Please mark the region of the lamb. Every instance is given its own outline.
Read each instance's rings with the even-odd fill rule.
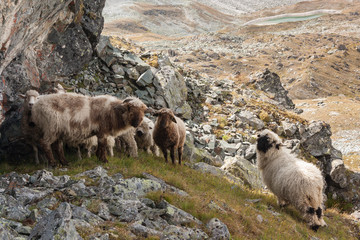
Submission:
[[[96,136],[92,136],[92,137],[86,139],[82,141],[81,146],[82,144],[87,151],[87,156],[90,158],[92,154],[92,152],[96,151],[98,142],[98,140]],[[110,156],[113,157],[114,155],[113,149],[115,145],[115,138],[111,136],[108,136],[107,139],[107,150]]]
[[[135,128],[131,128],[126,132],[120,135],[116,138],[116,143],[117,149],[122,151],[129,156],[134,157],[138,157],[138,153],[137,149],[138,149],[137,143],[135,140],[134,133],[135,135]]]
[[[264,130],[259,135],[257,141],[257,163],[262,175],[263,180],[266,185],[277,197],[280,206],[291,204],[304,215],[304,218],[308,225],[316,232],[320,226],[325,226],[326,224],[323,219],[323,193],[324,181],[320,171],[316,166],[300,159],[291,154],[289,150],[283,147],[281,138],[270,130]]]
[[[39,94],[36,90],[29,90],[24,94],[26,95],[18,94],[21,98],[25,99],[23,105],[23,113],[21,119],[21,128],[27,142],[32,146],[34,153],[35,161],[38,166],[39,163],[38,148],[36,144],[35,144],[40,137],[41,132],[39,130],[35,125],[32,120],[32,107],[40,95]]]
[[[186,131],[184,122],[179,118],[175,116],[172,110],[167,108],[163,108],[155,112],[154,115],[157,116],[153,133],[153,137],[154,141],[158,147],[162,150],[166,162],[168,161],[167,154],[167,150],[170,149],[170,153],[171,159],[173,164],[175,164],[175,151],[177,148],[178,152],[179,163],[181,166],[182,155],[183,151],[183,147],[185,142]]]
[[[117,136],[126,131],[132,127],[136,127],[141,123],[147,108],[145,104],[137,98],[131,97],[121,100],[111,96],[105,95],[92,97],[71,93],[58,93],[54,94],[45,95],[36,102],[32,108],[33,122],[42,130],[43,134],[39,142],[52,166],[56,165],[54,157],[51,148],[51,144],[54,144],[54,148],[60,159],[61,164],[67,165],[62,147],[59,142],[63,140],[66,142],[79,143],[85,139],[96,135],[98,138],[98,147],[96,153],[99,160],[104,162],[108,162],[106,158],[107,136]]]
[[[154,144],[153,135],[154,123],[149,118],[145,117],[144,117],[143,121],[136,129],[135,134],[135,138],[138,148],[147,151],[147,153],[152,153],[157,156],[159,156],[159,149],[155,143]]]

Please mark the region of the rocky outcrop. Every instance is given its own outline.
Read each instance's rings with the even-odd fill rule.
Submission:
[[[144,178],[133,178],[125,179],[119,174],[109,176],[103,167],[96,168],[79,174],[73,179],[68,176],[54,176],[50,171],[40,170],[31,175],[24,175],[13,173],[0,176],[0,186],[10,185],[14,186],[12,190],[5,190],[1,187],[0,210],[0,233],[1,239],[12,239],[16,237],[31,239],[86,239],[104,238],[107,233],[92,233],[92,231],[82,231],[82,229],[90,229],[100,226],[106,226],[106,221],[119,222],[125,223],[136,238],[156,236],[162,239],[206,239],[212,236],[215,240],[220,235],[229,235],[226,225],[218,219],[210,221],[208,226],[211,231],[209,236],[200,229],[202,222],[190,214],[176,207],[165,200],[161,200],[157,203],[144,197],[147,193],[158,191],[169,192],[187,197],[187,193],[173,186],[168,185],[164,181],[144,172]],[[34,198],[35,190],[38,196]],[[71,202],[80,204],[74,206]]]
[[[279,104],[287,109],[294,109],[295,105],[292,101],[288,96],[288,91],[285,90],[281,83],[280,78],[276,73],[270,72],[267,68],[264,72],[258,75],[258,78],[255,83],[259,86],[260,89],[268,93],[268,94],[272,94],[272,99],[278,102]]]
[[[16,148],[21,147],[27,154],[28,148],[23,144],[18,142],[21,137],[21,132],[19,128],[19,119],[21,115],[21,103],[17,93],[23,93],[30,88],[34,88],[43,93],[50,89],[54,83],[61,81],[78,72],[92,59],[95,47],[98,42],[103,26],[103,18],[101,13],[106,0],[92,1],[74,0],[60,1],[51,0],[39,1],[20,1],[6,1],[1,4],[0,9],[3,19],[0,23],[0,73],[0,134],[1,150],[7,149],[7,153],[13,156],[12,159],[19,161],[21,157],[16,155]]]

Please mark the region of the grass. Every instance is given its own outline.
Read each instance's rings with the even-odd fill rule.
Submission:
[[[140,153],[138,159],[113,157],[109,159],[109,163],[102,164],[94,157],[84,159],[80,161],[74,159],[75,157],[71,155],[67,157],[69,164],[66,171],[58,169],[53,170],[55,175],[68,175],[73,176],[84,171],[92,169],[100,164],[107,170],[109,175],[120,173],[126,178],[142,176],[144,172],[149,173],[164,180],[164,181],[189,193],[189,197],[183,197],[165,192],[150,192],[147,197],[157,202],[163,199],[191,214],[204,223],[201,228],[208,233],[206,227],[207,222],[215,216],[227,225],[233,239],[308,239],[313,236],[322,239],[355,239],[359,238],[358,227],[351,224],[344,214],[340,214],[337,209],[326,209],[325,214],[325,220],[329,227],[322,228],[317,232],[310,230],[303,221],[299,212],[292,207],[278,208],[275,197],[271,194],[252,190],[245,187],[235,185],[222,178],[202,173],[185,166],[168,164],[160,157],[154,157],[145,153]],[[35,167],[31,164],[24,164],[14,166],[2,163],[0,167],[3,173],[14,170],[23,173],[30,173],[44,166]],[[119,222],[109,222],[102,226],[96,227],[95,231],[119,231],[127,237],[128,231],[126,226],[118,226]],[[89,210],[96,213],[98,200],[91,200],[88,206]],[[210,208],[209,204],[211,200],[221,208]],[[257,219],[258,214],[264,220],[260,223]],[[79,230],[82,236],[87,232]],[[249,201],[252,199],[261,199],[258,201]]]

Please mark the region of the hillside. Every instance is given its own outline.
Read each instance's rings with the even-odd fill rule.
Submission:
[[[334,208],[326,209],[325,220],[329,226],[318,232],[311,231],[302,220],[298,212],[292,207],[282,209],[277,205],[275,197],[271,194],[251,190],[243,186],[232,183],[221,177],[199,172],[185,166],[175,166],[165,163],[163,159],[142,153],[138,159],[119,157],[111,158],[109,163],[98,167],[98,161],[93,158],[79,161],[68,155],[70,166],[64,169],[58,169],[54,171],[54,176],[50,173],[43,170],[35,171],[43,168],[26,165],[14,167],[1,164],[2,171],[15,171],[19,173],[24,172],[31,175],[10,174],[1,176],[0,185],[10,177],[18,179],[17,185],[27,184],[22,193],[15,189],[16,196],[29,203],[31,211],[40,214],[53,210],[68,217],[61,215],[56,219],[47,219],[49,225],[51,221],[66,222],[58,228],[47,232],[55,231],[59,239],[64,239],[68,236],[85,239],[168,239],[173,233],[177,233],[177,239],[205,239],[213,234],[208,224],[211,219],[217,218],[227,226],[226,231],[218,227],[217,233],[219,237],[226,232],[230,233],[232,239],[266,239],[270,237],[278,239],[306,239],[310,238],[325,239],[356,239],[360,236],[357,227],[344,215]],[[34,221],[26,220],[17,228],[29,229],[34,227]],[[128,209],[123,212],[112,207],[111,197],[118,202],[117,209],[128,204]],[[1,225],[4,233],[8,233],[7,224],[13,222],[2,219]],[[41,236],[42,230],[35,226],[31,236]],[[175,211],[164,214],[163,203]],[[195,229],[197,234],[189,238],[184,234],[189,234],[190,229]],[[71,206],[67,213],[61,212],[60,207]],[[39,196],[47,194],[46,198],[41,198],[31,195],[35,190]],[[117,185],[112,189],[107,185],[116,180]],[[167,187],[160,187],[158,182],[163,180],[162,185]],[[188,213],[180,212],[177,208],[181,209]],[[141,207],[135,207],[141,203]],[[66,221],[73,226],[67,225]]]
[[[288,1],[172,1],[109,1],[104,13],[105,0],[89,1],[84,0],[33,2],[19,0],[0,3],[0,11],[4,16],[0,26],[3,33],[0,37],[0,197],[0,239],[219,239],[360,239],[360,174],[357,161],[360,154],[358,146],[357,125],[359,95],[359,17],[360,6],[358,1],[312,1],[308,2]],[[63,131],[57,138],[53,149],[44,150],[43,132],[55,125],[51,120],[47,126],[38,126],[30,121],[28,127],[39,127],[38,135],[26,134],[20,123],[25,115],[31,117],[35,112],[27,111],[19,94],[33,88],[43,95],[55,93],[59,83],[68,92],[89,96],[109,95],[122,99],[135,95],[151,109],[169,108],[184,120],[186,127],[183,165],[165,163],[163,158],[146,154],[139,149],[139,157],[133,158],[127,157],[121,144],[115,145],[115,157],[109,157],[109,163],[100,162],[96,157],[75,158],[76,145],[68,141],[70,132]],[[280,208],[273,194],[265,187],[256,163],[257,136],[262,129],[269,129],[277,133],[284,142],[277,148],[287,149],[300,158],[317,166],[324,177],[324,219],[328,225],[315,232],[310,229],[299,212],[292,206]],[[52,151],[58,156],[63,143],[69,166],[49,167],[46,157]],[[38,146],[41,165],[34,164],[34,149],[30,144]],[[67,102],[56,114],[67,114],[74,103]],[[81,132],[83,125],[76,120],[67,127]],[[127,107],[117,120],[130,112]],[[88,134],[104,136],[95,130]],[[146,117],[155,120],[150,112]],[[106,153],[100,149],[97,154]]]

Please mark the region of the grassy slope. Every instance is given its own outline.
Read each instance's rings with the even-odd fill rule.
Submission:
[[[164,198],[172,204],[190,213],[202,221],[205,225],[201,226],[206,232],[206,224],[212,217],[217,217],[227,225],[233,239],[308,239],[312,236],[322,239],[355,239],[360,236],[354,233],[354,227],[344,215],[338,213],[337,209],[327,209],[325,213],[325,220],[329,226],[316,232],[311,231],[302,220],[300,215],[292,206],[280,210],[273,195],[253,191],[241,186],[236,186],[221,178],[201,173],[185,166],[166,164],[163,159],[141,153],[138,159],[111,157],[108,164],[103,164],[104,168],[108,170],[109,175],[120,172],[126,178],[135,176],[140,178],[144,171],[160,178],[172,185],[184,190],[189,193],[191,197],[181,197],[167,193],[157,192],[148,194],[148,198],[158,201]],[[66,171],[54,170],[55,175],[68,175],[73,176],[78,173],[95,168],[99,163],[94,157],[80,161],[71,160],[72,156],[69,156],[70,164]],[[125,224],[108,222],[103,226],[97,227],[94,231],[114,232],[123,239],[127,239],[128,230]],[[30,164],[11,166],[3,163],[0,167],[2,172],[8,172],[13,170],[24,173],[29,173],[44,166],[36,167]],[[208,206],[211,200],[221,207],[224,211],[212,209]],[[96,200],[92,200],[88,206],[89,210],[96,212],[96,208],[92,208],[91,204],[96,205]],[[261,223],[257,220],[258,214],[264,219]],[[89,230],[84,230],[81,234],[85,237]],[[254,204],[250,199],[260,199]],[[280,213],[276,216],[272,213]]]

